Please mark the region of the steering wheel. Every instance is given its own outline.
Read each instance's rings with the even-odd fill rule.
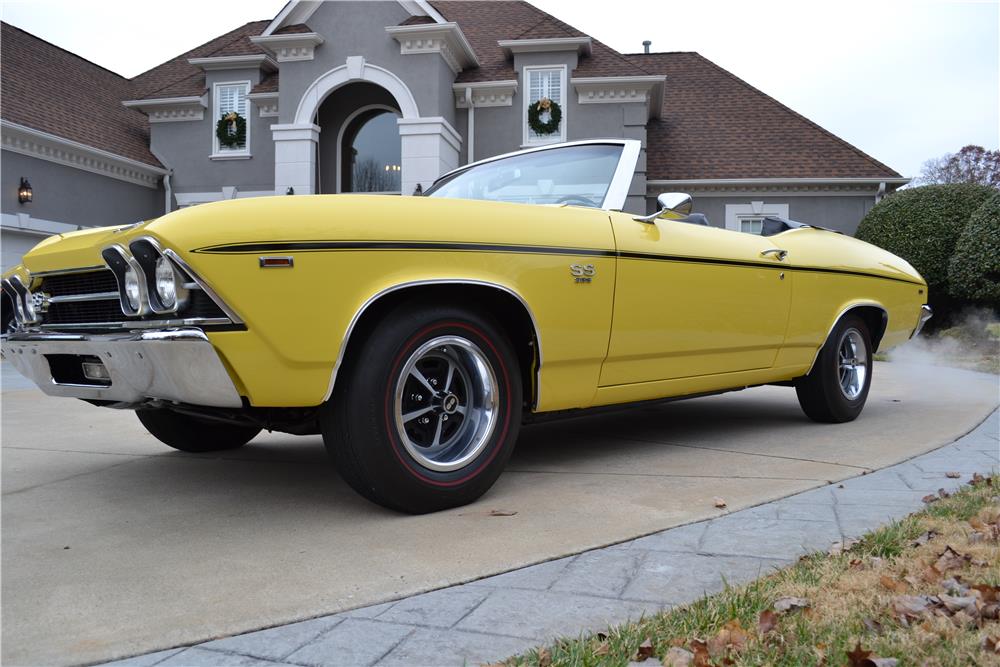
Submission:
[[[582,204],[583,206],[597,208],[598,204],[588,198],[578,195],[568,195],[558,199],[553,203],[558,204],[568,204],[572,202],[576,202]]]

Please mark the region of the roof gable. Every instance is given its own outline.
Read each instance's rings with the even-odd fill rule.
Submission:
[[[624,56],[651,72],[667,75],[666,96],[660,120],[650,120],[647,130],[647,180],[769,178],[901,178],[897,172],[700,55],[692,52],[629,54]]]
[[[121,100],[127,97],[132,82],[116,74],[5,22],[1,26],[3,76],[0,80],[0,97],[2,101],[2,118],[6,121],[25,126],[154,166],[161,166],[149,149],[149,130],[146,115],[121,105]]]

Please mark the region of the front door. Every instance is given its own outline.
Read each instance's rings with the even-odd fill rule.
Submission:
[[[651,223],[636,222],[631,215],[612,213],[612,223],[619,254],[611,339],[600,382],[603,387],[770,368],[783,341],[789,314],[792,277],[775,254],[762,252],[777,247],[771,239],[757,235],[661,219]]]

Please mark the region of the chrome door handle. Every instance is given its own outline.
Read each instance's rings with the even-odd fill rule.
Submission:
[[[760,254],[762,256],[766,256],[772,253],[780,261],[784,260],[788,254],[787,250],[775,248],[772,248],[761,251]]]

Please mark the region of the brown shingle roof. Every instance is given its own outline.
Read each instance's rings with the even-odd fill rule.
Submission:
[[[293,24],[291,25],[285,26],[273,32],[274,35],[295,34],[302,34],[314,32],[307,24]]]
[[[667,76],[662,118],[651,120],[648,125],[647,178],[651,180],[718,179],[729,178],[827,178],[850,177],[899,178],[898,173],[700,55],[692,52],[625,55],[648,71]]]
[[[203,70],[187,62],[191,58],[213,57],[235,55],[261,54],[265,52],[249,41],[249,36],[257,36],[266,28],[270,21],[263,20],[246,23],[242,26],[186,52],[132,79],[133,87],[131,99],[153,99],[189,95],[200,95],[205,88]]]
[[[3,75],[0,79],[0,115],[5,120],[39,130],[154,166],[162,166],[149,150],[149,130],[146,115],[121,105],[121,101],[127,98],[131,87],[129,80],[4,22],[0,36],[3,44],[2,59]]]
[[[279,73],[276,71],[267,74],[263,76],[258,84],[251,89],[251,94],[264,93],[278,92],[279,88]]]
[[[499,40],[585,36],[582,32],[525,2],[502,0],[483,2],[475,0],[432,0],[431,4],[446,20],[458,23],[479,59],[480,67],[461,71],[456,82],[468,82],[516,79],[512,63],[497,44]],[[638,65],[594,39],[592,55],[581,57],[573,76],[632,76],[649,74]]]

